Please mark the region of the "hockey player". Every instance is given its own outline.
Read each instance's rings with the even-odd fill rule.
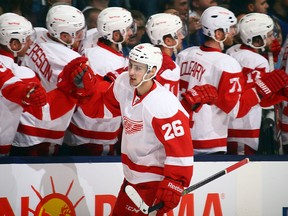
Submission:
[[[58,155],[58,145],[62,144],[64,133],[67,128],[76,105],[87,99],[87,97],[91,98],[96,84],[96,78],[93,71],[91,69],[86,63],[88,59],[84,57],[78,57],[66,65],[59,76],[60,78],[57,84],[57,88],[47,93],[47,104],[42,108],[33,108],[27,109],[22,114],[15,138],[14,139],[10,155],[15,156],[41,156]],[[52,144],[58,144],[56,146]]]
[[[97,28],[100,35],[96,47],[90,48],[85,51],[85,56],[89,59],[90,65],[94,72],[99,76],[110,82],[114,79],[121,73],[126,70],[128,65],[126,60],[121,52],[122,43],[135,33],[135,24],[130,12],[125,9],[118,7],[110,7],[105,9],[99,14],[97,22]],[[108,110],[102,110],[104,106],[98,105],[96,107],[90,103],[78,106],[73,116],[69,128],[65,136],[65,142],[73,153],[79,155],[115,155],[115,151],[114,148],[117,141],[121,128],[121,118],[113,116]],[[108,87],[111,84],[107,82],[107,86],[106,87],[102,86],[103,90]],[[97,109],[97,113],[96,117],[94,110]],[[98,114],[102,112],[102,116]]]
[[[265,76],[257,81],[254,88],[245,89],[244,84],[244,79],[241,66],[235,59],[221,52],[224,48],[224,42],[228,45],[232,45],[235,32],[236,18],[232,12],[225,8],[216,6],[212,6],[205,10],[200,19],[205,37],[205,42],[202,46],[188,48],[178,54],[178,58],[176,62],[180,65],[181,71],[181,79],[186,82],[189,89],[197,85],[212,84],[218,89],[218,99],[214,105],[210,106],[204,104],[199,112],[194,114],[194,125],[191,131],[193,135],[193,142],[195,154],[227,153],[227,142],[228,120],[230,118],[242,117],[247,114],[249,110],[260,102],[260,98],[270,98],[275,93],[287,84],[287,75],[284,73],[276,73],[272,72],[270,76]]]
[[[86,28],[84,16],[77,8],[67,5],[58,5],[53,7],[47,12],[46,24],[48,32],[41,30],[37,36],[37,41],[30,47],[21,63],[21,64],[30,68],[35,71],[41,80],[42,84],[47,91],[57,88],[58,77],[65,65],[66,65],[72,60],[80,56],[81,55],[70,48],[77,48],[81,40],[85,39],[86,32]]]
[[[110,110],[114,110],[115,115],[121,113],[123,121],[122,148],[122,160],[125,178],[119,193],[117,199],[112,215],[114,216],[131,215],[145,215],[140,213],[135,213],[136,206],[132,202],[126,194],[124,189],[127,184],[133,185],[144,200],[149,205],[156,204],[160,202],[164,202],[164,207],[158,211],[157,215],[160,216],[176,207],[180,200],[183,187],[187,187],[191,180],[193,169],[193,149],[189,127],[188,114],[174,95],[159,83],[153,79],[157,75],[162,63],[162,54],[160,49],[150,44],[139,44],[130,51],[129,58],[129,67],[128,72],[121,73],[111,86],[105,96],[105,101]]]
[[[136,32],[136,26],[133,20],[131,13],[125,9],[120,7],[110,7],[103,10],[99,15],[97,21],[97,28],[99,35],[97,46],[86,50],[84,53],[87,58],[92,60],[93,59],[90,63],[92,68],[95,72],[103,77],[108,74],[107,78],[113,79],[122,72],[127,69],[127,62],[122,53],[121,54],[122,45],[130,36]],[[95,59],[101,59],[101,61],[95,61]]]
[[[179,90],[180,70],[179,66],[172,60],[173,53],[177,54],[178,51],[182,50],[182,41],[186,34],[184,30],[182,20],[177,16],[172,14],[164,13],[161,13],[150,16],[146,24],[146,30],[147,34],[150,39],[151,43],[161,48],[162,53],[163,57],[163,61],[162,65],[155,78],[158,82],[167,88],[177,97],[179,97]]]
[[[13,13],[5,13],[0,16],[0,27],[1,31],[0,38],[0,50],[1,80],[0,84],[1,88],[0,105],[0,156],[9,155],[12,144],[20,119],[22,112],[30,106],[42,106],[46,104],[46,91],[40,84],[38,79],[35,75],[35,73],[28,68],[19,66],[14,62],[14,58],[19,55],[23,55],[27,49],[33,42],[35,39],[35,32],[30,22],[25,18]]]
[[[183,91],[180,97],[179,92],[180,69],[178,65],[173,61],[172,56],[173,52],[177,57],[177,53],[182,50],[182,40],[186,35],[185,29],[181,20],[177,15],[165,13],[161,13],[150,16],[146,24],[146,31],[152,43],[153,44],[161,49],[163,57],[162,65],[160,69],[155,77],[156,80],[170,91],[177,97],[180,99],[182,104],[190,116],[191,128],[193,125],[192,116],[194,111],[198,111],[201,107],[198,103],[196,108],[195,101],[190,99],[193,99],[197,90],[199,98],[201,104],[207,103],[212,104],[216,101],[217,95],[217,91],[215,87],[211,85],[198,86],[194,89],[187,90],[187,85],[184,89],[185,93]]]
[[[245,84],[244,88],[247,89],[252,88],[255,84],[256,80],[262,77],[269,72],[269,64],[266,58],[259,53],[266,48],[264,47],[270,47],[275,39],[273,33],[274,24],[272,19],[268,15],[260,13],[250,13],[243,16],[239,22],[239,32],[242,43],[238,51],[229,54],[238,61],[242,68],[242,72],[245,80]],[[248,114],[241,118],[235,119],[231,118],[229,122],[228,139],[228,154],[255,154],[258,148],[259,137],[260,133],[260,128],[262,113],[261,103],[253,107],[252,107]],[[266,106],[277,104],[277,98],[279,103],[283,98],[275,96],[267,101],[262,102]]]
[[[71,6],[65,5],[53,6],[48,12],[47,17],[47,24],[48,32],[42,31],[43,35],[38,35],[37,40],[29,49],[23,59],[22,64],[34,70],[40,78],[42,84],[48,92],[62,90],[51,98],[50,102],[41,110],[36,110],[23,113],[21,119],[11,152],[14,155],[53,155],[57,154],[58,148],[63,142],[64,134],[68,126],[77,103],[81,103],[86,97],[90,97],[90,92],[83,87],[89,88],[87,82],[93,86],[94,80],[90,67],[86,66],[87,59],[82,57],[70,48],[76,46],[79,41],[85,34],[85,22],[83,14],[77,9]],[[79,71],[79,81],[78,88],[82,88],[81,92],[70,82],[74,82],[74,78],[69,78],[70,69],[71,65],[75,66],[83,67],[86,73]],[[77,72],[73,72],[73,76],[77,77]],[[86,79],[84,85],[82,79]],[[61,87],[56,89],[57,85]]]

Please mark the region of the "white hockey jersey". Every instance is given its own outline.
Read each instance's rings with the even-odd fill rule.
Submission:
[[[80,54],[73,50],[58,42],[54,41],[47,36],[47,31],[42,28],[36,28],[37,32],[37,38],[36,42],[27,51],[25,56],[22,60],[21,65],[26,66],[33,70],[39,77],[41,81],[43,87],[48,91],[55,89],[58,81],[58,77],[61,72],[66,64],[67,64],[72,60],[80,56]]]
[[[227,150],[228,120],[230,116],[234,118],[244,116],[251,108],[253,106],[259,103],[259,99],[255,91],[251,89],[248,91],[244,92],[244,79],[241,71],[241,67],[235,59],[228,55],[221,52],[221,50],[201,46],[188,48],[179,53],[176,62],[180,66],[181,76],[180,86],[186,90],[198,85],[210,84],[216,87],[218,92],[218,99],[215,105],[212,106],[204,104],[198,113],[193,113],[194,125],[191,130],[195,154],[204,154]]]
[[[230,118],[229,124],[228,137],[228,141],[237,142],[245,144],[251,147],[252,149],[257,150],[258,146],[260,132],[260,128],[262,115],[262,108],[259,104],[253,107],[252,107],[248,114],[241,118]],[[269,72],[269,65],[267,59],[261,55],[255,52],[247,46],[242,45],[239,49],[234,52],[230,52],[230,56],[236,59],[240,64],[242,68],[242,72],[245,80],[245,89],[248,89],[254,86],[255,81],[263,76],[264,74]]]
[[[77,51],[79,54],[84,56],[85,54],[85,50],[89,48],[91,48],[97,46],[98,39],[100,36],[100,35],[97,30],[97,28],[94,28],[87,30],[86,38],[81,41]]]
[[[65,132],[69,124],[75,108],[76,101],[57,89],[55,89],[47,93],[47,104],[42,107],[28,107],[22,115],[21,114],[20,122],[15,138],[12,145],[19,147],[24,147],[33,146],[44,142],[57,144],[61,145],[63,142]]]
[[[6,97],[1,94],[0,97],[0,148],[4,145],[11,145],[15,136],[22,112],[23,112],[23,108],[20,104],[9,101],[9,97]],[[19,66],[14,62],[14,58],[13,54],[2,50],[0,50],[0,63],[4,65],[11,70],[15,77],[9,80],[10,84],[21,80],[25,81],[30,82],[34,81],[39,82],[37,78],[35,77],[35,73],[27,67]],[[7,81],[6,85],[9,83]]]
[[[156,81],[150,91],[143,96],[139,97],[136,94],[136,90],[129,85],[129,73],[123,73],[116,79],[114,83],[105,95],[105,101],[115,108],[116,110],[120,108],[123,122],[122,145],[122,160],[125,179],[134,184],[153,181],[159,181],[166,177],[183,182],[183,186],[188,186],[193,173],[193,149],[189,127],[188,115],[176,97],[169,91]]]
[[[97,106],[91,107],[91,103],[89,104],[79,105],[75,111],[72,118],[71,123],[65,136],[65,141],[68,145],[72,146],[90,143],[90,144],[111,145],[115,144],[118,140],[118,136],[120,131],[121,123],[121,116],[114,117],[100,102]],[[92,48],[85,49],[85,55],[89,60],[90,66],[94,72],[99,76],[99,79],[103,78],[107,73],[112,72],[117,76],[121,73],[127,69],[128,63],[127,59],[121,53],[117,52],[108,46],[98,41],[97,46]],[[101,87],[99,86],[97,87],[103,90],[107,89],[107,85]],[[107,154],[105,150],[103,154]],[[93,108],[93,111],[88,111]]]
[[[170,91],[177,97],[179,97],[179,93],[180,73],[180,69],[178,65],[174,62],[170,56],[163,52],[162,51],[163,59],[162,65],[155,78],[156,80]]]
[[[114,50],[108,46],[98,41],[96,47],[86,49],[84,52],[86,54],[84,54],[89,60],[90,65],[94,72],[103,77],[109,72],[113,72],[116,76],[127,70],[128,64],[128,59],[123,56],[123,54]]]
[[[47,30],[43,28],[37,28],[37,40],[27,51],[25,56],[22,60],[21,64],[30,68],[35,71],[40,79],[43,86],[48,93],[47,97],[48,103],[41,108],[37,108],[29,109],[22,114],[18,130],[13,145],[18,146],[32,146],[44,142],[49,142],[57,144],[62,144],[64,138],[64,134],[71,120],[76,105],[76,101],[57,89],[57,84],[60,74],[65,66],[72,60],[80,56],[80,54],[60,43],[52,40],[47,35]]]

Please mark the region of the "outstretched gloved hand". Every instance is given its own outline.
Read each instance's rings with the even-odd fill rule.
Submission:
[[[60,79],[57,85],[58,88],[63,91],[69,93],[72,97],[77,98],[87,97],[92,95],[93,93],[93,89],[95,88],[96,80],[94,73],[90,67],[90,66],[85,63],[89,60],[85,57],[79,57],[75,59],[74,59],[65,66],[61,74],[59,75]]]
[[[272,72],[266,74],[261,78],[255,81],[255,87],[258,94],[261,99],[269,98],[274,94],[285,87],[287,84],[288,86],[288,74],[285,73],[285,71],[277,69]]]
[[[198,86],[194,86],[193,88],[188,90],[184,93],[183,93],[180,95],[184,98],[183,99],[181,102],[184,108],[188,111],[192,109],[193,111],[198,112],[201,108],[203,104],[205,104],[214,105],[218,98],[217,88],[209,84],[205,84],[205,85]]]

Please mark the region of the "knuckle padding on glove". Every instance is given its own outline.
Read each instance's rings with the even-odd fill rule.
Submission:
[[[24,91],[23,103],[26,105],[42,106],[46,104],[46,92],[44,88],[40,86],[36,83],[29,83],[26,88],[25,93]]]

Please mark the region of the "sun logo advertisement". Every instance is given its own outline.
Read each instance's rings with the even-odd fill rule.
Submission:
[[[22,216],[31,215],[30,213],[35,216],[76,216],[76,209],[78,204],[83,200],[84,196],[79,197],[78,201],[73,204],[69,198],[69,193],[73,185],[74,181],[71,182],[65,194],[58,193],[55,189],[53,179],[50,175],[51,187],[51,193],[43,197],[38,190],[32,185],[31,186],[36,195],[39,199],[39,202],[34,210],[29,207],[29,197],[22,197],[22,209],[21,214]],[[13,216],[15,215],[7,199],[0,198],[0,215],[7,216]]]

